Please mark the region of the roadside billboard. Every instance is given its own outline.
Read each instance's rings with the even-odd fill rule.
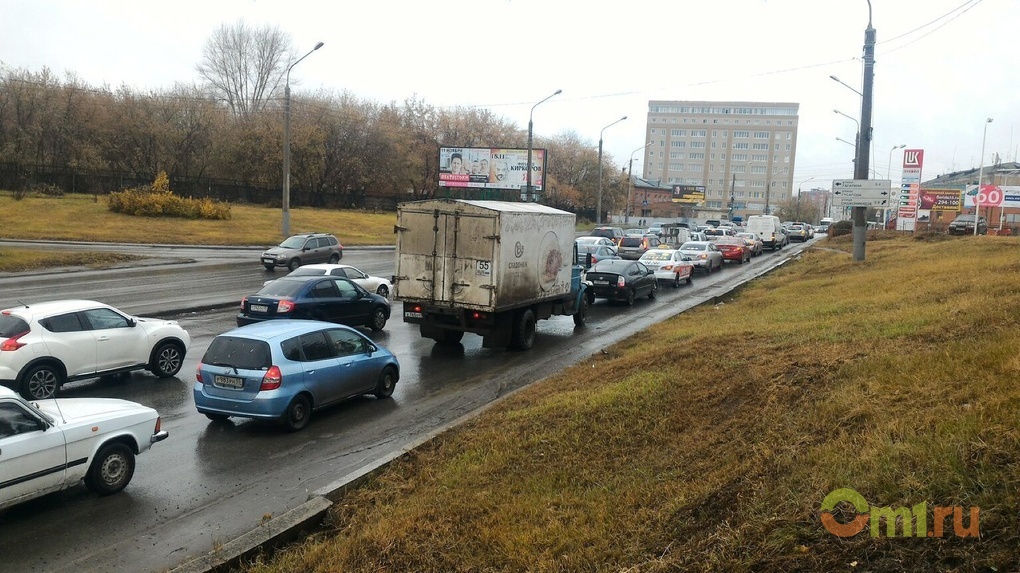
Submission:
[[[526,190],[527,182],[527,167],[528,149],[452,147],[440,147],[439,167],[439,186],[444,187],[520,190]],[[544,189],[544,180],[546,149],[532,149],[532,169],[531,184],[537,194]]]
[[[994,207],[1013,209],[1020,208],[1020,186],[1006,186],[985,184],[981,186],[981,194],[977,199],[981,208]],[[976,185],[968,185],[964,197],[964,206],[968,208],[973,208],[975,204],[975,198],[978,194]]]
[[[705,186],[687,185],[673,185],[672,190],[672,195],[671,202],[676,203],[696,204],[704,202],[705,198]]]
[[[917,207],[921,210],[927,210],[939,212],[957,212],[961,210],[961,192],[957,189],[920,189]]]

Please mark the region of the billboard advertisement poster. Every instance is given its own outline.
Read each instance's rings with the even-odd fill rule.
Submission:
[[[989,207],[1016,208],[1020,208],[1020,186],[981,185],[981,194],[978,202],[981,208]],[[975,204],[975,197],[977,194],[977,185],[968,185],[964,195],[964,207],[973,208]]]
[[[961,208],[961,192],[956,189],[921,189],[919,193],[918,209],[945,212],[958,212]]]
[[[440,187],[458,187],[488,189],[526,190],[528,149],[455,147],[440,147],[439,167],[440,165],[439,182]],[[544,190],[544,178],[546,149],[532,149],[532,170],[531,183],[536,193]]]
[[[673,185],[672,192],[671,202],[676,203],[683,203],[694,204],[703,202],[705,199],[705,186],[695,185]]]

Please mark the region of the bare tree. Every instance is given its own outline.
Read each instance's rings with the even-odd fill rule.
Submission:
[[[203,78],[208,81],[215,95],[225,101],[235,117],[248,117],[265,109],[274,92],[279,86],[290,62],[293,47],[292,38],[277,27],[268,25],[255,29],[242,20],[231,26],[222,24],[208,40],[203,50],[203,61],[195,68]]]

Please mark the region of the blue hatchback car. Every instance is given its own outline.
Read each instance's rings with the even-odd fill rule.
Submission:
[[[198,411],[214,421],[224,421],[231,416],[277,421],[290,431],[300,430],[308,424],[312,411],[361,394],[372,394],[381,399],[390,397],[399,378],[399,363],[393,354],[353,328],[327,322],[304,320],[273,320],[234,329],[219,335],[211,343],[197,368],[194,400]]]

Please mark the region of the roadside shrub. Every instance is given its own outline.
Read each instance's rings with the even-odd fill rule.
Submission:
[[[853,222],[849,220],[842,220],[829,225],[828,235],[831,237],[852,234],[853,228]]]
[[[160,172],[151,186],[134,188],[112,193],[107,198],[108,209],[113,212],[136,216],[159,217],[170,217],[194,219],[229,220],[231,217],[229,204],[205,198],[201,199],[185,198],[174,195],[169,188],[169,180],[166,172]]]

